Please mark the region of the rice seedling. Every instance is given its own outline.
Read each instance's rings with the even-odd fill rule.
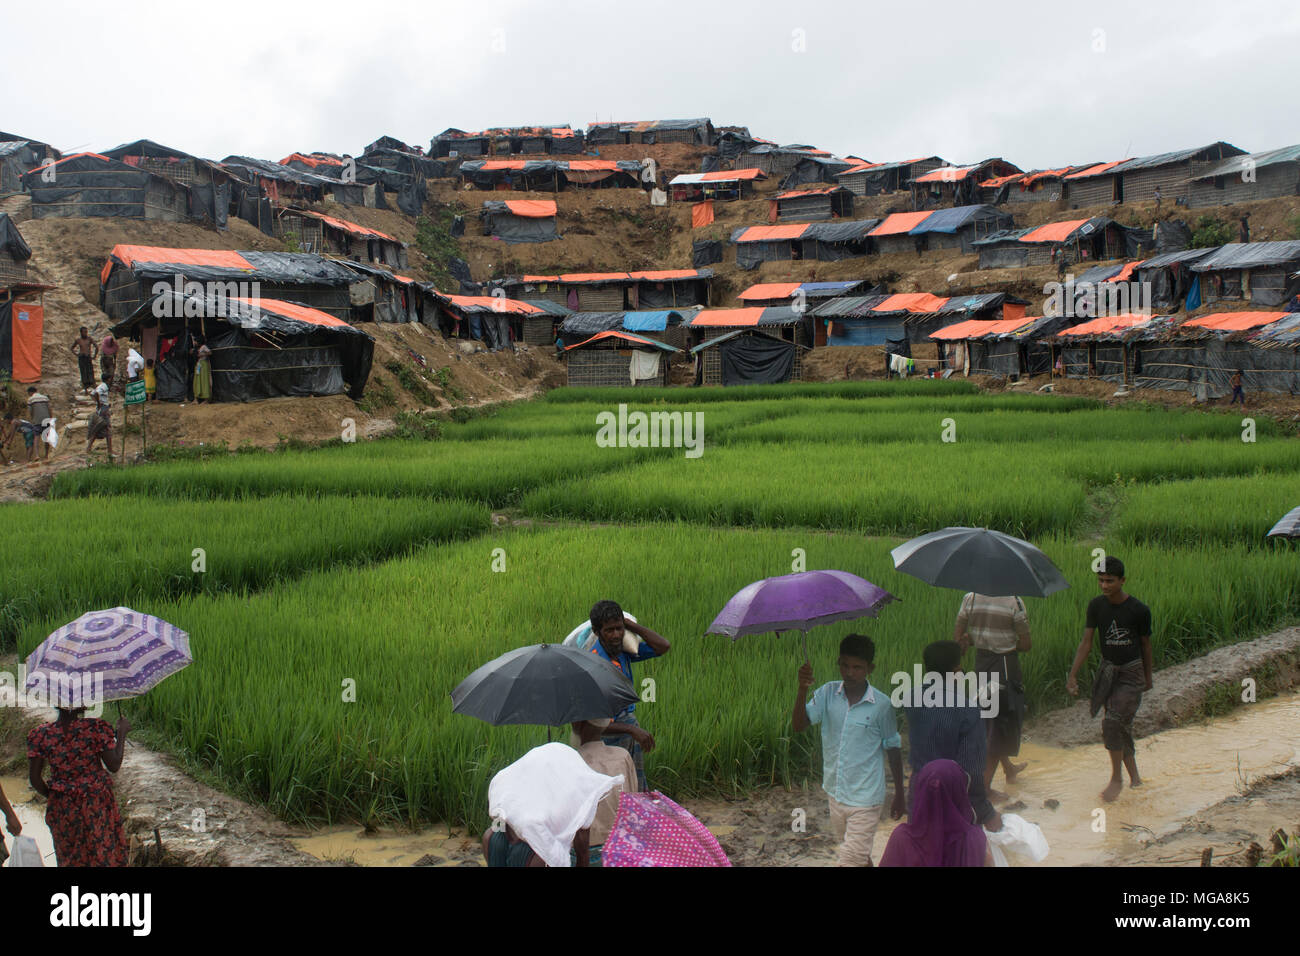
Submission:
[[[31,619],[56,615],[69,620],[88,610],[183,594],[257,590],[284,582],[309,570],[384,560],[432,540],[449,540],[481,534],[491,526],[486,508],[463,501],[419,502],[397,509],[386,499],[277,496],[247,501],[218,501],[201,504],[135,496],[0,505],[6,545],[0,552],[0,646],[11,646],[18,629]]]
[[[754,579],[790,572],[793,548],[804,548],[808,568],[838,567],[860,574],[902,598],[872,619],[819,628],[807,638],[817,681],[834,679],[837,641],[854,629],[872,636],[878,647],[874,685],[889,693],[896,672],[909,672],[928,642],[949,637],[960,595],[895,572],[888,552],[899,540],[787,530],[748,532],[672,524],[619,528],[522,529],[461,543],[439,543],[373,568],[320,571],[250,599],[198,594],[146,602],[143,608],[190,630],[197,663],[131,706],[132,713],[231,783],[290,819],[392,819],[486,824],[486,786],[493,772],[545,739],[544,727],[495,727],[450,713],[449,691],[476,666],[518,645],[559,640],[599,598],[613,597],[674,643],[669,656],[637,665],[638,714],[659,745],[646,759],[652,784],[674,795],[742,793],[756,786],[800,783],[817,772],[815,734],[791,739],[789,709],[801,656],[795,635],[756,635],[735,641],[703,633],[733,592]],[[1254,633],[1300,611],[1297,571],[1286,556],[1242,548],[1168,549],[1114,544],[1129,568],[1130,590],[1154,609],[1157,666]],[[1097,593],[1090,544],[1050,535],[1038,541],[1074,586],[1048,599],[1027,601],[1035,648],[1023,658],[1032,711],[1066,701],[1062,681],[1082,630],[1085,604]],[[24,654],[55,622],[46,622],[23,633]],[[491,548],[502,547],[509,558],[505,574],[491,571]]]

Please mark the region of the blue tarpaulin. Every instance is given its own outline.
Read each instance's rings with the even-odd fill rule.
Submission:
[[[677,322],[673,324],[681,323],[682,317],[681,313],[673,310],[663,310],[659,311],[630,311],[623,314],[622,329],[634,332],[640,331],[661,332],[668,328],[669,320],[675,315]]]
[[[864,346],[885,345],[889,339],[901,339],[906,336],[901,320],[892,316],[890,319],[832,319],[827,340],[828,346]]]

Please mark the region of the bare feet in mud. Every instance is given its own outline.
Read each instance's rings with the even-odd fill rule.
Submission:
[[[987,797],[990,802],[999,802],[1009,800],[1010,796],[1003,792],[990,788],[987,793]]]
[[[1006,784],[1014,784],[1019,774],[1028,767],[1028,761],[1017,764],[1005,764],[1003,768]]]
[[[1122,790],[1123,786],[1123,782],[1121,778],[1112,778],[1109,784],[1100,794],[1102,800],[1106,802],[1113,802],[1118,796]]]
[[[1139,776],[1135,775],[1131,775],[1129,784],[1130,788],[1138,788],[1142,786],[1143,782]]]

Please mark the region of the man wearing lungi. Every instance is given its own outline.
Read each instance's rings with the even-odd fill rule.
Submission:
[[[1152,689],[1151,611],[1147,606],[1124,591],[1125,573],[1123,563],[1117,558],[1108,555],[1097,579],[1103,595],[1092,600],[1087,607],[1085,632],[1069,673],[1066,688],[1071,695],[1078,694],[1077,673],[1090,654],[1095,632],[1101,635],[1101,664],[1091,689],[1091,716],[1095,716],[1104,705],[1103,741],[1111,757],[1112,777],[1100,796],[1105,801],[1114,801],[1123,788],[1121,765],[1128,771],[1131,787],[1138,787],[1142,782],[1136,766],[1132,724],[1143,692]]]

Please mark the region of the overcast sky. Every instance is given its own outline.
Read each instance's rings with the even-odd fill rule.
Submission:
[[[746,125],[755,136],[884,161],[936,154],[960,164],[998,155],[1026,169],[1144,155],[1225,140],[1251,152],[1300,142],[1297,59],[1300,42],[1300,4],[1290,0],[1096,0],[1084,3],[819,2],[702,0],[642,4],[492,0],[275,3],[230,0],[218,5],[130,2],[86,5],[51,0],[24,7],[30,28],[10,9],[2,13],[9,37],[0,64],[0,128],[69,150],[104,149],[142,137],[216,160],[234,153],[276,160],[295,150],[355,153],[384,133],[427,148],[431,135],[446,129],[710,116],[715,125]]]

